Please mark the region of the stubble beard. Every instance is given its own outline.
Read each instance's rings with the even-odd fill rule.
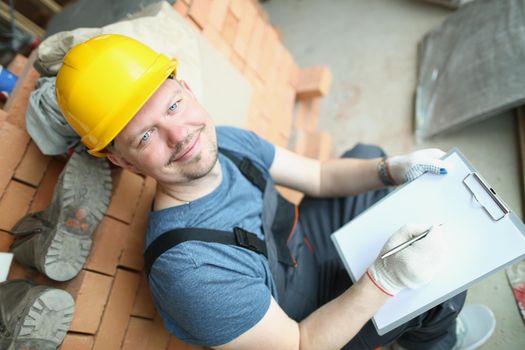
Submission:
[[[216,140],[211,139],[212,137],[207,132],[207,127],[203,126],[202,129],[196,132],[201,132],[201,137],[206,137],[210,139],[210,147],[207,149],[203,149],[200,154],[196,155],[193,159],[188,162],[181,168],[180,173],[182,178],[189,182],[203,178],[211,172],[217,162],[218,156],[218,150]],[[174,159],[176,154],[178,154],[187,144],[192,139],[193,135],[188,136],[188,142],[181,143],[180,147],[177,147],[172,158]],[[209,155],[209,160],[205,164],[201,164],[206,155]],[[173,161],[169,160],[168,166],[170,166]]]

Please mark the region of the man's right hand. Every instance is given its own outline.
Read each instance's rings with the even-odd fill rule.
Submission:
[[[441,268],[445,260],[445,245],[442,232],[440,226],[434,226],[427,236],[419,240],[402,250],[383,259],[380,258],[386,252],[420,234],[429,227],[422,225],[407,224],[393,234],[383,247],[378,258],[369,268],[367,273],[377,287],[387,294],[393,296],[403,289],[408,288],[414,289],[422,286],[430,282],[435,275]]]

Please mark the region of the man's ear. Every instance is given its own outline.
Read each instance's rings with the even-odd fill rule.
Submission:
[[[130,163],[124,158],[116,154],[109,152],[105,154],[107,155],[106,156],[110,162],[119,167],[130,170],[131,171],[136,173],[134,166]]]

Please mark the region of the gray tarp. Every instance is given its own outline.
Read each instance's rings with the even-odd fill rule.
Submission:
[[[492,116],[525,103],[525,0],[477,0],[464,6],[447,18],[442,25],[428,33],[419,44],[419,73],[416,91],[416,135],[419,141],[464,124]]]

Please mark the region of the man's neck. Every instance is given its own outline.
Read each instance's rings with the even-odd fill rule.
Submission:
[[[154,209],[159,210],[171,207],[187,204],[210,193],[218,187],[222,180],[222,170],[218,159],[211,171],[203,177],[183,184],[162,183],[158,183],[154,203]]]

